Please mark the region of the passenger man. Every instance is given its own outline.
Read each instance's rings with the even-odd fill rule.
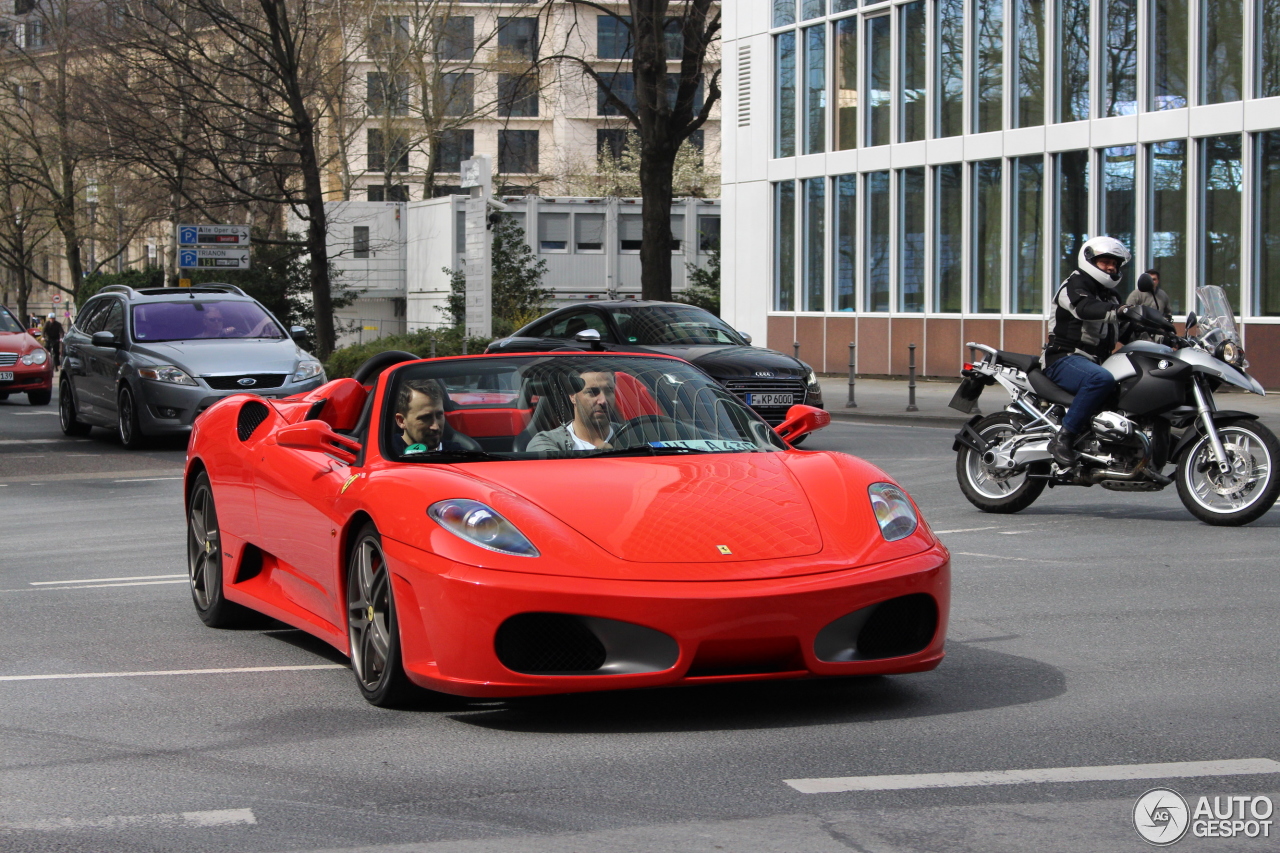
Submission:
[[[405,446],[404,455],[439,451],[443,449],[446,426],[444,411],[444,391],[435,379],[413,379],[403,383],[398,391],[395,418],[396,425],[402,430],[402,436]]]
[[[614,435],[613,413],[616,409],[615,399],[616,389],[615,373],[609,371],[589,371],[569,376],[571,386],[577,389],[569,397],[573,410],[573,420],[535,435],[526,448],[527,452],[562,452],[602,450],[613,448],[610,442]]]

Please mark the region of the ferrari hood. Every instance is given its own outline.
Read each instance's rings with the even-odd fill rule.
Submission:
[[[556,477],[548,477],[545,464],[488,465],[476,474],[531,501],[611,554],[623,560],[652,563],[772,560],[814,555],[823,549],[817,521],[801,486],[778,454],[730,454],[701,457],[576,460],[560,461]]]

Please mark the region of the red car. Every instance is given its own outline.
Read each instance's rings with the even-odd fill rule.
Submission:
[[[51,398],[54,365],[49,354],[10,312],[4,306],[0,306],[0,400],[7,399],[10,394],[26,393],[30,404],[37,406],[47,405]]]
[[[280,401],[239,394],[219,401],[197,420],[190,444],[185,486],[191,588],[198,614],[210,626],[229,625],[252,609],[320,637],[350,657],[359,688],[374,705],[399,705],[421,688],[473,697],[498,697],[731,681],[914,672],[932,669],[941,662],[949,603],[949,555],[903,490],[875,466],[842,453],[798,451],[787,443],[830,422],[827,412],[799,405],[776,430],[708,376],[677,357],[614,353],[540,353],[419,360],[408,353],[383,353],[350,377]]]

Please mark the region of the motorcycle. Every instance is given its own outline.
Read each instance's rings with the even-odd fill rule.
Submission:
[[[1074,398],[1041,372],[1039,356],[1002,351],[980,343],[967,343],[970,350],[983,352],[982,360],[963,365],[962,382],[949,405],[972,414],[985,387],[999,383],[1012,399],[1003,411],[989,415],[975,414],[954,438],[958,484],[968,500],[984,512],[1013,513],[1029,507],[1048,486],[1098,486],[1118,492],[1158,491],[1174,484],[1185,507],[1193,516],[1210,525],[1236,526],[1251,523],[1269,510],[1280,494],[1280,480],[1273,467],[1280,454],[1280,440],[1253,413],[1218,409],[1212,394],[1226,383],[1263,396],[1266,391],[1246,371],[1248,364],[1227,295],[1217,285],[1196,288],[1202,315],[1189,314],[1184,336],[1178,336],[1171,323],[1149,306],[1130,322],[1154,339],[1128,343],[1101,363],[1119,383],[1110,406],[1092,419],[1090,430],[1076,441],[1080,460],[1064,470],[1052,458],[1047,447]]]

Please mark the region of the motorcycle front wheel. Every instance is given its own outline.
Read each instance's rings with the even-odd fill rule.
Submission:
[[[1203,435],[1185,451],[1178,463],[1176,478],[1178,494],[1187,510],[1198,519],[1210,525],[1233,526],[1248,524],[1265,514],[1280,496],[1280,477],[1276,477],[1274,465],[1280,454],[1280,442],[1267,427],[1256,421],[1238,421],[1217,429],[1231,468],[1225,475],[1220,470],[1208,435]]]
[[[1013,474],[1001,474],[983,461],[982,454],[963,444],[957,454],[956,467],[957,479],[962,492],[971,503],[982,511],[992,513],[1016,513],[1028,507],[1041,495],[1047,480],[1029,477],[1026,471]],[[1021,431],[1026,422],[1022,417],[1002,412],[985,417],[974,426],[974,430],[990,445],[994,445]]]

